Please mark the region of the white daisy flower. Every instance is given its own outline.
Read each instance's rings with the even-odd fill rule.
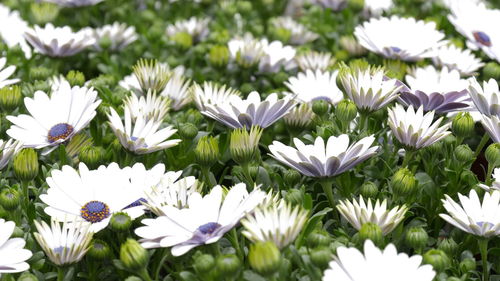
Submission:
[[[168,97],[171,101],[170,105],[175,111],[179,110],[186,105],[191,102],[192,96],[189,91],[191,83],[191,80],[186,78],[185,77],[174,72],[174,73],[166,85],[164,89],[161,93],[161,96]]]
[[[348,135],[344,134],[337,137],[333,136],[329,137],[326,146],[322,137],[317,137],[314,144],[307,145],[297,138],[293,140],[296,148],[285,145],[279,141],[275,141],[269,147],[272,157],[284,164],[298,171],[307,176],[316,177],[332,177],[342,173],[350,169],[374,155],[375,155],[379,147],[372,145],[375,140],[373,136],[366,137],[356,142],[350,144]]]
[[[437,30],[434,22],[426,22],[412,18],[404,18],[394,16],[390,17],[373,18],[361,25],[356,27],[354,34],[361,45],[370,51],[391,59],[398,59],[406,61],[416,61],[433,56],[435,49],[444,43],[445,34]]]
[[[305,73],[300,73],[295,77],[290,77],[285,84],[292,92],[296,99],[302,102],[308,103],[317,100],[325,100],[334,105],[341,101],[344,97],[343,93],[338,87],[336,81],[338,73],[338,70],[333,72],[323,72],[320,70],[313,71],[308,69]]]
[[[319,37],[317,34],[310,31],[303,25],[297,22],[290,17],[279,17],[271,20],[271,23],[275,28],[288,30],[290,33],[290,37],[287,43],[294,45],[303,45],[307,43],[311,42],[315,40]]]
[[[27,22],[22,19],[18,11],[12,11],[7,7],[1,4],[0,5],[0,38],[10,49],[18,45],[24,53],[26,58],[31,58],[32,52],[23,35],[29,27]]]
[[[322,281],[362,281],[373,280],[396,281],[402,280],[409,281],[432,281],[436,275],[431,265],[422,265],[422,258],[419,254],[410,257],[405,253],[397,253],[397,249],[393,244],[389,244],[383,251],[377,248],[371,240],[366,240],[364,244],[364,253],[360,252],[357,248],[351,248],[341,247],[337,248],[336,257],[330,262],[329,267],[324,273]]]
[[[300,69],[304,72],[307,70],[311,70],[315,71],[318,70],[325,71],[334,64],[335,60],[330,53],[326,53],[311,51],[303,53],[295,56],[295,61],[298,65]]]
[[[435,111],[429,111],[424,115],[423,107],[421,106],[416,112],[411,104],[406,111],[400,104],[396,104],[394,108],[389,108],[388,113],[388,122],[393,134],[401,144],[416,149],[426,147],[442,139],[452,133],[447,130],[451,127],[451,122],[439,127],[443,119],[443,116],[434,122],[433,121]]]
[[[133,67],[134,74],[142,90],[142,93],[146,93],[147,91],[152,90],[159,92],[163,91],[171,76],[170,67],[166,64],[160,63],[156,60],[152,60],[140,59]]]
[[[249,214],[241,222],[245,229],[242,233],[243,235],[253,242],[265,242],[270,241],[274,243],[278,248],[283,249],[294,241],[301,231],[308,218],[308,211],[299,206],[293,207],[291,205],[284,203],[268,207],[265,206],[256,208],[253,213]]]
[[[32,253],[30,250],[24,249],[26,243],[24,239],[20,238],[10,238],[14,231],[15,227],[15,223],[11,221],[5,221],[4,219],[0,219],[0,275],[3,273],[15,273],[25,271],[29,269],[30,265],[25,261],[32,257]]]
[[[206,110],[206,105],[218,105],[222,104],[226,102],[233,96],[241,96],[241,93],[237,90],[231,88],[224,85],[219,85],[215,83],[205,81],[203,85],[195,84],[191,88],[191,93],[193,97],[196,107],[201,111]]]
[[[365,0],[364,3],[364,13],[369,16],[372,16],[377,17],[381,16],[384,11],[387,11],[391,9],[394,5],[393,1],[391,0]]]
[[[221,186],[214,187],[208,194],[203,197],[198,193],[194,193],[189,197],[188,202],[189,208],[179,209],[172,206],[165,206],[165,215],[154,219],[145,219],[141,222],[146,225],[138,228],[134,231],[138,236],[143,237],[140,241],[144,248],[172,247],[171,252],[173,256],[181,256],[193,248],[202,245],[215,243],[227,232],[233,228],[246,214],[253,211],[263,200],[266,194],[257,187],[249,194],[245,184],[241,183],[232,187],[223,199],[223,191]]]
[[[136,94],[139,95],[143,94],[148,92],[143,92],[143,91],[139,82],[139,81],[134,73],[131,74],[126,76],[120,81],[118,83],[119,86],[127,90],[132,91]],[[162,95],[164,95],[164,91],[171,86],[169,86],[171,80],[177,76],[181,76],[184,74],[185,70],[184,66],[180,65],[171,70],[172,77],[171,78],[167,83],[165,87],[166,88],[162,91]],[[165,66],[170,71],[170,67],[165,63],[161,63],[159,64]]]
[[[50,227],[46,222],[34,222],[38,232],[33,233],[35,238],[51,262],[59,266],[71,264],[78,262],[83,258],[89,249],[90,243],[92,241],[93,233],[90,229],[91,224],[86,222],[65,223],[61,226],[60,222],[52,219]]]
[[[15,72],[16,68],[16,66],[12,65],[5,67],[8,60],[4,57],[1,58],[0,59],[0,89],[4,87],[18,83],[21,80],[17,78],[11,79],[8,78]]]
[[[498,84],[495,79],[491,79],[488,81],[483,81],[483,87],[479,84],[475,77],[469,79],[470,84],[468,88],[471,97],[478,111],[487,116],[494,116],[492,115],[500,116],[500,92]]]
[[[497,115],[493,115],[489,116],[482,114],[482,117],[481,122],[483,126],[483,127],[487,132],[495,143],[500,143],[500,119]]]
[[[340,202],[337,207],[340,213],[355,229],[360,230],[364,223],[372,223],[378,225],[382,231],[383,235],[386,235],[393,231],[399,223],[403,220],[408,208],[405,206],[397,206],[391,209],[387,209],[387,200],[383,200],[381,204],[378,199],[373,206],[371,199],[368,199],[366,204],[362,196],[360,196],[357,202],[354,198],[352,201],[346,200]]]
[[[303,129],[307,127],[312,123],[315,116],[314,112],[313,112],[310,104],[306,103],[302,103],[290,110],[289,113],[284,116],[283,119],[287,127],[291,128],[292,130],[296,128]]]
[[[77,7],[90,6],[95,5],[105,0],[43,0],[41,1],[47,2],[54,3],[60,6],[67,7]]]
[[[231,58],[237,62],[240,66],[247,67],[251,67],[259,63],[259,62],[265,54],[262,43],[258,40],[254,39],[251,34],[247,33],[244,37],[236,37],[232,39],[228,42],[228,47],[230,54]]]
[[[26,39],[39,53],[53,57],[65,57],[74,55],[82,51],[88,47],[94,44],[95,40],[89,36],[87,30],[81,30],[78,32],[73,32],[69,26],[59,27],[54,27],[51,23],[47,23],[43,29],[36,24],[33,29],[31,28],[27,29],[24,34]]]
[[[86,221],[91,223],[90,231],[97,232],[107,227],[113,214],[119,212],[126,212],[133,220],[144,213],[144,208],[140,202],[144,197],[145,186],[152,186],[159,182],[164,172],[164,165],[160,164],[156,166],[151,170],[146,170],[143,164],[138,163],[131,167],[120,168],[116,162],[106,166],[101,166],[95,170],[89,170],[84,163],[79,163],[79,171],[66,165],[60,170],[51,170],[51,176],[46,179],[49,188],[46,194],[40,195],[41,201],[48,205],[44,210],[53,219],[63,222]]]
[[[487,191],[490,191],[495,190],[500,191],[500,168],[496,168],[495,170],[494,168],[494,172],[492,176],[493,177],[493,181],[490,187],[484,184],[477,185]]]
[[[360,110],[369,111],[375,111],[385,106],[398,97],[400,90],[403,86],[401,82],[395,79],[388,79],[385,75],[384,71],[380,69],[375,69],[369,68],[365,70],[357,69],[350,70],[345,68],[341,73],[340,80],[347,94]]]
[[[445,113],[453,111],[463,111],[470,108],[470,98],[467,89],[469,84],[467,80],[460,78],[460,73],[456,70],[449,70],[445,66],[439,71],[430,65],[423,68],[417,68],[411,71],[409,75],[406,75],[406,79],[409,89],[404,86],[399,97],[399,101],[406,105],[412,105],[416,108],[423,106],[424,111],[429,111],[433,110],[439,113]]]
[[[4,168],[9,162],[16,153],[21,149],[22,145],[20,142],[10,139],[7,141],[0,139],[0,170]]]
[[[463,50],[457,47],[452,44],[444,46],[437,49],[436,54],[432,59],[434,65],[442,67],[447,67],[450,69],[455,69],[459,71],[463,76],[470,76],[475,74],[477,70],[478,70],[484,66],[484,63],[478,58],[468,49]]]
[[[283,45],[283,43],[279,41],[273,41],[269,43],[267,39],[263,39],[259,42],[261,43],[264,54],[260,59],[259,64],[259,72],[275,73],[280,71],[281,69],[288,70],[293,69],[296,65],[294,59],[296,54],[296,50],[291,46]]]
[[[131,26],[130,27],[123,23],[115,22],[111,25],[105,25],[99,28],[94,29],[90,29],[90,34],[94,39],[93,48],[98,51],[102,51],[102,48],[100,44],[101,40],[105,39],[109,40],[111,44],[108,49],[115,51],[120,50],[124,48],[139,38],[136,32],[135,27]]]
[[[275,93],[268,95],[266,99],[262,101],[258,92],[254,91],[248,95],[247,99],[243,100],[241,97],[234,95],[230,96],[228,101],[220,104],[205,104],[205,109],[202,110],[201,113],[226,125],[232,128],[241,128],[245,127],[249,129],[253,126],[257,125],[263,128],[267,128],[288,113],[296,104],[293,98],[287,97],[278,100],[278,95]]]
[[[166,30],[167,35],[171,37],[181,32],[189,34],[193,38],[193,42],[197,43],[201,41],[207,37],[209,33],[208,25],[211,19],[205,18],[201,19],[194,17],[189,18],[191,19],[178,21],[173,24],[169,25]]]
[[[137,119],[141,115],[146,121],[153,120],[158,121],[162,121],[165,117],[168,112],[169,108],[169,100],[161,96],[155,94],[151,91],[148,91],[147,95],[138,97],[134,94],[129,95],[125,100],[124,106],[128,108],[133,119]]]
[[[324,8],[328,8],[333,10],[334,11],[340,11],[346,8],[348,3],[348,0],[308,0],[312,3],[310,4],[318,5]]]
[[[7,119],[14,124],[6,131],[9,136],[22,142],[24,147],[30,147],[38,149],[46,147],[52,147],[45,154],[50,152],[62,143],[70,139],[76,134],[86,127],[96,115],[96,109],[102,100],[97,100],[97,92],[92,88],[81,87],[77,86],[71,87],[68,82],[63,82],[60,86],[57,91],[53,92],[50,97],[45,93],[41,91],[35,92],[34,97],[29,99],[27,96],[24,100],[26,108],[31,115],[22,114],[17,116],[7,116]]]
[[[440,214],[440,217],[449,223],[465,232],[475,235],[487,238],[500,235],[500,191],[495,190],[490,193],[489,192],[485,192],[482,204],[475,190],[473,188],[470,192],[468,197],[461,194],[457,194],[460,200],[460,204],[456,202],[449,196],[445,194],[445,199],[442,199],[444,208],[447,210],[448,214]]]

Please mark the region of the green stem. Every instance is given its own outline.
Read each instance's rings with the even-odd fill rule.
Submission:
[[[486,174],[485,184],[488,186],[490,186],[492,182],[492,174],[495,167],[494,165],[488,164],[487,175]]]
[[[235,248],[237,256],[238,256],[241,261],[243,261],[244,257],[244,254],[240,246],[238,236],[236,231],[237,230],[233,228],[231,231],[230,235],[232,236],[231,243],[232,241],[232,246]]]
[[[489,136],[486,132],[486,134],[484,134],[479,144],[476,149],[474,156],[476,159],[488,141],[489,140]]]
[[[214,257],[216,257],[220,256],[221,252],[220,253],[219,243],[217,242],[213,243],[208,245],[210,248]]]
[[[415,154],[415,151],[409,150],[405,150],[405,155],[403,160],[402,167],[407,167],[409,163]]]
[[[335,210],[335,202],[333,192],[333,186],[332,188],[333,183],[333,179],[331,178],[324,178],[326,179],[322,179],[319,181],[326,196],[328,200],[331,207]]]
[[[152,280],[146,268],[144,268],[140,270],[138,274],[143,280],[148,281],[152,281]]]
[[[486,239],[482,238],[484,239],[479,239],[478,242],[481,255],[483,271],[483,281],[489,281],[489,273],[487,256],[488,254],[488,239]]]
[[[61,165],[61,167],[67,164],[67,156],[64,144],[60,144],[58,149],[59,154],[59,158]]]
[[[61,266],[58,267],[57,281],[62,281],[64,280],[65,272],[65,268]]]
[[[248,182],[248,186],[252,191],[254,188],[254,183],[255,185],[253,178],[251,176],[250,171],[250,167],[248,163],[241,165],[244,176]]]
[[[169,252],[168,250],[164,250],[164,251],[161,258],[159,263],[155,271],[154,276],[154,280],[159,280],[159,276],[162,266],[165,262],[168,257],[169,257]]]

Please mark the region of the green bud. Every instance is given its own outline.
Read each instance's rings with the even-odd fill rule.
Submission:
[[[286,184],[290,187],[292,187],[299,183],[302,177],[300,173],[294,169],[288,169],[284,174],[284,180]]]
[[[227,279],[230,279],[236,277],[239,273],[240,268],[242,267],[239,259],[236,255],[232,254],[224,254],[226,255],[221,255],[217,257],[216,262],[216,269],[219,274]]]
[[[368,239],[374,242],[374,244],[378,245],[382,245],[383,243],[383,236],[381,228],[376,224],[375,223],[367,222],[362,225],[359,231],[359,238],[361,242],[363,242]]]
[[[309,234],[306,241],[309,248],[314,248],[324,246],[329,246],[332,241],[332,239],[329,233],[323,230],[315,230]]]
[[[18,85],[14,85],[9,87],[9,86],[1,88],[0,91],[0,107],[3,111],[10,112],[17,108],[17,107],[21,105],[22,101],[22,96],[21,89]]]
[[[37,67],[34,67],[29,69],[29,74],[30,80],[34,80],[32,81],[39,80],[46,80],[53,75],[53,69],[48,68],[41,66]]]
[[[198,110],[190,108],[190,110],[189,108],[184,116],[184,118],[185,122],[195,124],[195,125],[200,124],[200,123],[204,118]]]
[[[247,94],[255,90],[254,86],[250,83],[243,83],[240,88],[240,89],[243,94]]]
[[[269,242],[258,242],[251,245],[249,250],[248,257],[250,265],[254,270],[263,276],[270,276],[279,270],[281,263],[281,255],[280,251],[277,247],[273,242],[267,241]]]
[[[494,62],[489,62],[483,67],[482,71],[484,76],[484,80],[486,81],[492,78],[496,80],[499,80],[500,78],[500,66],[498,63]]]
[[[423,255],[423,263],[432,265],[432,266],[436,271],[440,272],[444,270],[449,267],[451,262],[449,258],[446,254],[446,253],[440,250],[434,249],[432,249],[428,251]]]
[[[205,167],[211,167],[214,163],[218,161],[219,155],[219,146],[218,139],[207,135],[200,138],[194,152],[196,160],[198,164]]]
[[[383,65],[387,73],[387,77],[395,78],[399,80],[403,80],[408,68],[407,64],[399,60],[384,60]]]
[[[230,139],[230,149],[231,155],[234,161],[241,165],[247,164],[254,160],[259,152],[259,148],[258,146],[263,130],[263,129],[258,126],[252,126],[250,132],[245,128],[240,129],[236,129],[231,132]]]
[[[322,270],[326,269],[327,268],[329,263],[332,259],[333,257],[332,250],[328,247],[320,247],[313,249],[310,253],[310,258],[313,264],[320,268]]]
[[[428,239],[428,235],[424,228],[420,227],[412,227],[407,230],[405,237],[405,243],[410,247],[416,250],[421,250],[427,245]]]
[[[178,131],[180,136],[185,140],[191,140],[195,137],[196,137],[198,133],[198,128],[193,124],[189,123],[185,123],[181,125],[180,126]]]
[[[107,243],[105,241],[97,239],[95,239],[91,242],[89,250],[86,254],[93,259],[101,261],[103,260],[107,260],[111,255],[111,249]]]
[[[328,102],[324,100],[316,100],[315,102],[314,100],[312,107],[312,111],[319,116],[323,116],[329,111],[329,107],[330,107]]]
[[[83,73],[79,71],[72,70],[67,73],[66,78],[71,86],[83,86],[85,83],[85,77]]]
[[[405,168],[400,168],[393,176],[391,180],[392,189],[395,194],[400,197],[411,196],[415,192],[417,185],[417,181],[413,173],[409,169]]]
[[[100,166],[104,162],[105,158],[106,151],[102,147],[98,146],[95,146],[89,145],[82,148],[79,154],[79,160],[84,163],[86,164],[89,169],[94,169]]]
[[[273,28],[272,31],[272,36],[273,38],[282,42],[286,43],[290,40],[291,36],[291,31],[288,29],[280,27],[281,28]]]
[[[202,254],[200,255],[195,257],[193,266],[196,271],[199,275],[202,275],[207,273],[214,269],[215,264],[215,260],[213,256],[208,254]]]
[[[19,205],[20,201],[20,195],[18,191],[12,188],[4,188],[0,193],[0,204],[5,210],[9,211],[13,211],[17,209]]]
[[[6,211],[0,204],[0,217],[4,218],[8,216],[10,212]]]
[[[339,61],[343,61],[348,60],[350,56],[348,51],[346,50],[341,50],[337,51],[334,55],[336,60]]]
[[[459,267],[461,273],[464,274],[465,274],[471,271],[475,271],[476,269],[476,260],[472,258],[466,258],[460,262]]]
[[[39,280],[35,275],[28,272],[24,272],[18,277],[17,281],[37,281]]]
[[[474,131],[475,124],[474,120],[470,114],[471,113],[465,112],[459,112],[454,118],[452,122],[452,131],[455,136],[464,138],[472,135]]]
[[[110,225],[111,229],[117,232],[120,232],[127,231],[130,227],[132,223],[132,220],[128,214],[124,212],[119,212],[114,214],[113,214],[110,220]]]
[[[171,40],[178,45],[185,49],[186,49],[190,48],[193,44],[193,39],[191,35],[189,33],[185,32],[178,32],[170,37]]]
[[[120,252],[120,259],[124,266],[128,269],[132,271],[138,271],[143,269],[147,266],[149,258],[147,250],[142,247],[136,240],[128,238],[126,242],[121,245]]]
[[[230,53],[228,47],[224,45],[215,45],[210,49],[209,54],[209,60],[212,65],[219,67],[226,66],[229,60]]]
[[[40,24],[44,24],[52,22],[56,19],[59,13],[59,9],[58,5],[51,3],[41,2],[43,3],[31,3],[30,8],[31,14],[33,17],[34,22],[40,25]]]
[[[452,135],[450,135],[446,136],[443,140],[443,142],[447,145],[454,145],[456,142],[456,137]]]
[[[448,254],[448,255],[453,256],[455,255],[458,249],[458,244],[455,242],[453,238],[446,238],[441,240],[438,246],[438,249],[443,251]]]
[[[443,146],[443,142],[439,141],[438,141],[429,146],[425,148],[424,149],[430,153],[434,155],[436,155],[442,152]]]
[[[454,151],[454,155],[457,160],[464,163],[471,161],[474,157],[474,153],[467,144],[464,144],[457,146]]]
[[[26,182],[30,181],[35,178],[38,174],[39,170],[38,155],[34,149],[30,148],[25,148],[16,154],[13,160],[13,167],[14,173],[17,179],[21,181]]]
[[[357,115],[357,108],[354,102],[350,100],[346,99],[344,99],[338,103],[335,109],[335,114],[339,120],[343,122],[348,123],[355,119]]]
[[[277,84],[282,84],[286,81],[288,80],[289,76],[286,72],[281,71],[273,75],[273,81]]]
[[[363,0],[348,0],[348,7],[354,11],[357,12],[362,11],[364,7],[365,3],[365,1]]]
[[[374,198],[377,196],[378,192],[378,188],[376,184],[370,181],[367,181],[363,183],[363,184],[360,188],[360,194],[365,198]]]
[[[291,190],[290,188],[285,197],[285,200],[293,205],[301,205],[303,201],[304,195],[302,190],[292,188]]]
[[[485,157],[489,164],[490,165],[494,167],[496,167],[500,166],[500,143],[494,143],[490,145],[489,145],[485,152]]]

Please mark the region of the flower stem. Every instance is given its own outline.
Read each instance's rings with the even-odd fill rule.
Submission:
[[[492,174],[495,167],[494,165],[488,164],[487,174],[485,180],[485,184],[488,186],[490,186],[492,182]]]
[[[333,179],[329,178],[324,178],[326,179],[322,179],[319,181],[326,196],[328,200],[331,207],[335,210],[335,203],[334,199],[333,190],[332,183],[333,185]]]
[[[244,257],[244,254],[240,246],[238,236],[236,231],[237,230],[233,228],[230,232],[232,232],[229,234],[233,237],[230,240],[232,244],[233,248],[235,248],[237,256],[238,256],[241,261],[243,261]]]
[[[61,167],[67,164],[67,157],[66,153],[65,146],[64,144],[60,144],[58,150],[60,163],[61,165]]]
[[[488,141],[489,139],[489,135],[486,133],[485,133],[482,138],[479,144],[476,149],[474,156],[476,159],[481,152],[484,147]]]
[[[144,268],[140,270],[138,274],[144,281],[152,281],[152,280],[146,268]]]
[[[488,239],[479,239],[478,242],[479,247],[481,255],[483,271],[483,281],[489,281],[489,273],[487,256],[488,254]]]
[[[58,267],[57,281],[63,281],[65,276],[65,268],[61,266]]]
[[[403,168],[407,166],[408,166],[409,163],[413,157],[415,153],[415,151],[409,150],[405,150],[405,154],[402,165]]]

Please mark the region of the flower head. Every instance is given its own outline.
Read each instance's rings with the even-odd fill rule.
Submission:
[[[482,114],[481,115],[481,122],[483,126],[483,127],[490,136],[494,142],[499,143],[500,143],[500,117],[499,117],[495,115],[489,116]]]
[[[161,96],[168,97],[171,102],[170,106],[175,110],[179,110],[186,105],[192,101],[192,96],[189,91],[191,83],[191,80],[186,78],[180,74],[174,72],[172,76],[169,80],[164,89],[160,94]]]
[[[313,71],[308,69],[305,73],[300,73],[295,77],[291,77],[285,84],[293,93],[299,101],[308,103],[317,100],[325,100],[334,105],[341,101],[344,97],[342,92],[337,86],[336,82],[338,71],[332,72],[323,72],[320,70]]]
[[[200,19],[194,17],[189,18],[191,19],[178,21],[173,24],[169,25],[166,30],[167,35],[171,37],[181,32],[189,34],[192,38],[194,42],[199,42],[203,40],[207,36],[209,32],[208,25],[210,19],[206,18]]]
[[[18,83],[21,80],[17,78],[11,79],[8,78],[15,72],[17,66],[12,65],[5,67],[6,65],[7,59],[3,57],[1,58],[0,59],[0,89],[4,87]]]
[[[496,168],[495,170],[494,168],[494,172],[492,176],[493,177],[493,181],[490,187],[484,184],[479,184],[478,186],[486,190],[487,191],[496,190],[500,191],[500,168]]]
[[[470,83],[468,89],[471,97],[478,111],[487,116],[495,115],[500,117],[500,92],[498,84],[495,79],[491,79],[483,82],[483,87],[478,83],[475,77],[469,79]]]
[[[255,39],[251,35],[247,33],[244,37],[236,37],[232,39],[228,42],[228,48],[231,56],[233,60],[241,66],[247,68],[257,65],[261,59],[265,54],[261,42]]]
[[[201,111],[206,110],[206,105],[218,105],[222,104],[226,102],[234,96],[241,96],[241,93],[237,90],[231,88],[224,85],[219,85],[215,83],[204,81],[203,85],[195,84],[191,87],[191,91],[196,107]]]
[[[24,239],[20,238],[10,238],[14,231],[15,227],[15,223],[11,221],[6,221],[0,218],[0,273],[13,273],[25,271],[29,269],[30,265],[25,261],[32,257],[32,252],[24,248],[26,243]]]
[[[0,169],[3,169],[9,162],[13,156],[14,155],[21,149],[22,145],[20,142],[10,139],[6,141],[0,139]]]
[[[125,101],[125,105],[130,111],[132,119],[136,119],[141,115],[146,121],[153,120],[158,121],[162,121],[168,112],[169,106],[170,101],[166,98],[155,94],[149,90],[146,96],[142,96],[138,97],[134,94],[129,95]]]
[[[330,53],[325,53],[312,51],[308,51],[295,56],[295,60],[301,70],[304,72],[308,70],[317,71],[315,70],[325,71],[334,64],[335,60]]]
[[[348,3],[348,0],[310,0],[311,3],[315,5],[318,5],[324,8],[328,8],[333,10],[334,11],[340,11],[346,8]]]
[[[140,59],[137,63],[133,68],[135,75],[143,92],[147,92],[149,90],[153,90],[158,93],[162,91],[165,87],[171,76],[168,65],[162,64],[155,60],[150,60]]]
[[[289,70],[295,68],[296,66],[294,59],[296,54],[295,48],[285,45],[279,41],[274,41],[270,42],[266,39],[262,39],[260,42],[264,55],[260,58],[259,63],[259,72],[266,73],[274,73],[278,72],[282,69]]]
[[[90,6],[95,5],[105,0],[43,0],[41,1],[54,3],[56,4],[65,7],[75,7]]]
[[[103,50],[103,46],[106,39],[109,43],[109,49],[115,51],[120,50],[124,48],[133,42],[137,40],[138,36],[133,26],[130,27],[123,23],[115,22],[111,25],[105,25],[99,28],[89,30],[89,34],[94,38],[94,43],[93,48],[99,51]]]
[[[31,58],[32,52],[24,37],[24,33],[29,27],[27,22],[23,20],[18,11],[12,11],[6,6],[0,4],[0,40],[4,42],[10,49],[18,45],[24,53],[26,58]]]
[[[432,59],[434,65],[439,66],[448,67],[451,71],[451,69],[455,69],[459,71],[462,75],[466,76],[470,76],[476,73],[476,71],[483,67],[484,63],[478,58],[468,49],[463,50],[451,44],[450,45],[444,46],[437,49],[436,54]]]
[[[290,37],[288,41],[289,44],[298,45],[302,45],[311,42],[315,40],[320,36],[310,31],[303,25],[297,22],[290,17],[279,17],[272,20],[271,23],[275,29],[284,29],[290,32]]]
[[[364,11],[366,15],[377,17],[381,16],[384,11],[387,11],[391,9],[394,5],[394,4],[392,0],[364,0],[364,6],[365,4]]]

